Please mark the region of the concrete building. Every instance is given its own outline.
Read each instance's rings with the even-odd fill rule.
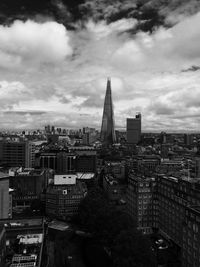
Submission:
[[[24,209],[30,207],[32,202],[37,199],[40,199],[41,195],[43,192],[47,187],[50,174],[50,170],[33,169],[23,168],[25,169],[19,168],[12,168],[14,169],[10,169],[9,173],[10,187],[14,190],[12,195],[13,209],[13,210]]]
[[[11,167],[23,167],[30,168],[34,166],[35,156],[34,149],[34,145],[32,142],[28,141],[21,141],[17,140],[0,140],[0,164],[4,166]]]
[[[159,165],[157,166],[156,171],[158,173],[167,174],[175,172],[179,172],[184,169],[184,160],[182,159],[172,160],[166,159],[162,159]]]
[[[87,146],[72,146],[74,147],[70,147],[68,152],[66,151],[60,151],[58,150],[46,152],[41,152],[39,156],[40,160],[39,159],[39,164],[40,168],[50,168],[54,170],[57,174],[69,173],[84,172],[96,172],[97,153],[95,149],[93,147]]]
[[[141,139],[141,114],[139,113],[137,114],[136,114],[135,118],[127,118],[127,123],[126,127],[127,135],[127,143],[130,144],[137,144]]]
[[[199,250],[200,236],[200,206],[191,206],[186,208],[184,221],[183,224],[182,246],[182,266],[185,267],[196,267],[200,266],[200,254]]]
[[[127,199],[128,209],[128,213],[135,219],[137,223],[138,229],[142,230],[144,233],[148,234],[152,233],[152,229],[154,228],[158,228],[158,200],[155,195],[156,189],[156,183],[155,178],[146,178],[134,175],[135,174],[130,174],[129,177],[128,186]]]
[[[4,173],[0,172],[0,219],[12,218],[12,196],[10,192],[9,191],[9,175]]]
[[[49,151],[51,152],[41,152],[39,156],[40,160],[39,159],[39,164],[40,168],[48,168],[52,169],[57,173],[71,173],[75,172],[76,156],[75,154],[66,152],[64,151],[57,151],[53,152]]]
[[[60,219],[68,220],[69,219],[78,212],[78,207],[82,199],[86,196],[87,192],[87,188],[85,184],[79,181],[77,181],[77,176],[73,174],[68,174],[64,175],[55,175],[54,178],[54,183],[47,188],[46,197],[46,212],[48,216]]]
[[[78,172],[91,172],[96,173],[97,157],[97,152],[93,147],[85,146],[73,146],[75,147],[70,147],[69,151],[74,154],[75,154],[76,157],[75,162],[75,171]]]
[[[184,134],[184,143],[186,146],[190,146],[193,142],[193,136],[190,134]]]
[[[98,137],[98,134],[95,132],[87,132],[83,134],[83,145],[87,145],[88,146],[93,144],[97,141]]]
[[[187,166],[188,172],[188,176],[192,178],[200,178],[200,159],[199,157],[195,157],[190,160],[187,160]]]
[[[130,175],[128,186],[128,212],[133,218],[137,220],[138,228],[143,230],[143,232],[148,233],[157,229],[161,235],[169,241],[177,250],[177,255],[182,259],[182,266],[189,267],[199,266],[200,258],[200,252],[198,244],[200,237],[199,231],[200,227],[200,186],[199,179],[191,179],[186,176],[178,178],[161,174],[158,174],[155,179],[141,177],[134,175]]]

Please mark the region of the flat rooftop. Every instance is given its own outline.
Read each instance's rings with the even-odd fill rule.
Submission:
[[[55,220],[51,222],[50,222],[48,226],[48,227],[52,229],[61,231],[65,231],[70,229],[70,225],[64,222],[56,220]]]
[[[93,178],[94,178],[95,173],[83,173],[79,172],[75,174],[77,174],[77,179],[88,180],[92,179]]]
[[[41,234],[35,234],[19,235],[18,234],[17,239],[19,239],[19,244],[30,245],[37,244],[41,244],[43,240],[43,234],[39,233]]]

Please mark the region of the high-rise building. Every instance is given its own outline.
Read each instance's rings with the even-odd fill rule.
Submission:
[[[193,136],[190,134],[184,134],[184,144],[187,145],[191,145],[193,141]]]
[[[111,89],[111,81],[109,78],[107,81],[107,86],[105,98],[104,102],[104,106],[102,122],[101,130],[101,134],[100,138],[103,144],[107,146],[111,145],[116,142],[115,130],[114,123],[114,118],[113,107]]]
[[[127,134],[127,143],[130,144],[136,144],[140,141],[141,137],[141,114],[139,113],[137,114],[136,114],[135,118],[127,118],[127,128],[126,126]]]
[[[33,143],[29,141],[9,140],[3,140],[1,141],[0,142],[0,163],[3,165],[10,167],[23,167],[30,168],[34,166],[35,156],[34,147]]]

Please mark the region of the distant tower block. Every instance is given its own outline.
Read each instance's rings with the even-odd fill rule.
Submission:
[[[139,113],[137,114],[136,114],[135,118],[127,118],[127,124],[126,128],[127,134],[127,143],[130,144],[137,144],[141,139],[141,114]]]
[[[114,118],[113,107],[111,89],[111,81],[109,77],[107,80],[107,86],[105,98],[104,102],[104,106],[102,122],[101,131],[101,137],[100,135],[101,141],[102,143],[107,146],[111,145],[116,142],[115,130],[114,123]]]

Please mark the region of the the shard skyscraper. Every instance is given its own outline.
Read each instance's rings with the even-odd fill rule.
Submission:
[[[108,146],[114,144],[116,141],[115,131],[114,120],[114,116],[112,99],[111,88],[111,81],[108,77],[107,84],[106,93],[104,103],[103,117],[102,120],[101,133],[100,137],[102,144]]]

